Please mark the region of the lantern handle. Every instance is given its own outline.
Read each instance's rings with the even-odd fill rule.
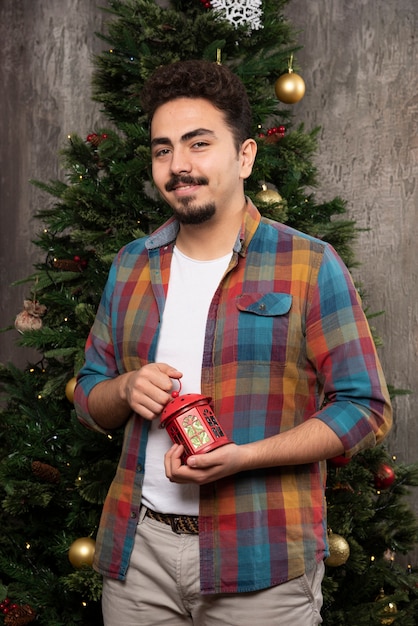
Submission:
[[[173,390],[171,393],[172,398],[177,398],[180,394],[182,387],[180,379],[177,379],[177,381],[179,385],[179,389],[177,390]]]

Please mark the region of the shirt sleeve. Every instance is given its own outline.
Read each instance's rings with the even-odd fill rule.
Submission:
[[[74,394],[74,404],[77,417],[83,425],[103,433],[107,432],[96,423],[91,416],[88,409],[88,397],[91,390],[100,382],[116,377],[119,373],[115,356],[112,336],[111,311],[112,295],[114,291],[117,261],[117,256],[110,270],[108,278],[96,315],[94,323],[87,339],[85,350],[85,362],[77,377],[77,382]]]
[[[347,269],[331,246],[326,246],[318,277],[307,316],[307,326],[306,331],[308,356],[316,370],[323,397],[322,406],[314,416],[327,424],[343,442],[346,456],[350,457],[361,450],[382,442],[392,426],[392,409],[387,387],[370,328],[362,306],[359,294]]]

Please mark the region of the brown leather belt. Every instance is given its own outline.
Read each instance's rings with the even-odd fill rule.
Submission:
[[[198,520],[198,516],[193,516],[169,514],[164,514],[153,511],[147,508],[146,514],[145,515],[151,519],[171,526],[172,531],[177,534],[190,534],[195,535],[199,534]]]

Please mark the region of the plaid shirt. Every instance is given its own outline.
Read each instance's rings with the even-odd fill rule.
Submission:
[[[314,417],[323,421],[340,437],[349,456],[382,440],[390,429],[392,416],[389,398],[371,334],[356,290],[345,266],[330,245],[260,216],[250,201],[228,270],[214,295],[209,311],[201,375],[202,394],[212,396],[214,409],[227,435],[239,445],[273,436]],[[240,473],[201,487],[199,523],[201,593],[248,592],[279,584],[302,574],[327,555],[327,534],[325,494],[326,464],[322,462],[296,466],[275,467]],[[130,242],[116,257],[86,347],[86,361],[80,373],[75,395],[76,412],[84,425],[101,430],[89,415],[87,399],[91,389],[99,382],[153,362],[168,285],[173,246],[179,226],[173,218],[149,237]],[[133,414],[125,426],[125,436],[118,469],[105,503],[97,539],[95,568],[105,576],[124,579],[130,560],[139,513],[149,422]]]

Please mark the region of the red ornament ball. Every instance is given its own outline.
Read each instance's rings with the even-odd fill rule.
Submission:
[[[382,463],[379,467],[374,477],[374,482],[376,489],[387,489],[394,483],[395,479],[395,473],[392,467],[386,463]]]
[[[351,459],[343,455],[339,455],[330,459],[329,460],[330,465],[337,468],[343,467],[350,463]]]

